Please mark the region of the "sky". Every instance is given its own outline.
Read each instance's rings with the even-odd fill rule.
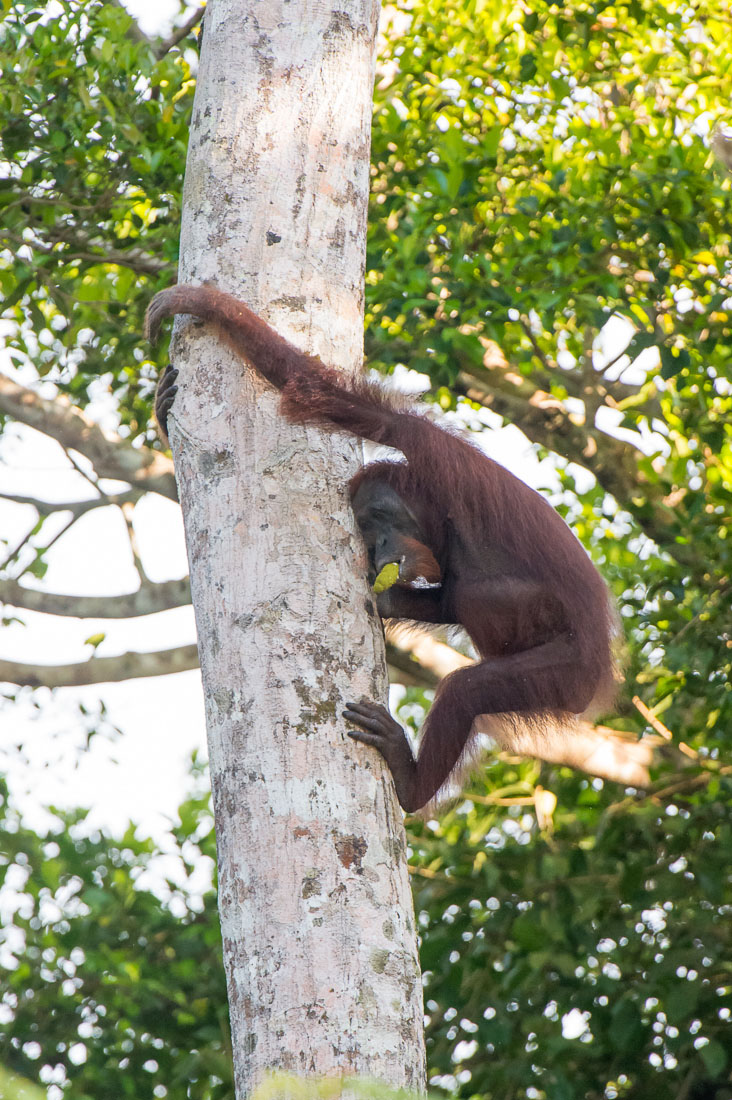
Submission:
[[[29,822],[36,826],[46,819],[40,808],[46,804],[93,807],[90,823],[121,831],[132,818],[157,835],[185,793],[189,753],[206,745],[200,677],[197,671],[170,676],[51,692],[23,689],[19,704],[6,704],[0,713],[0,762]],[[84,639],[103,631],[108,635],[97,651],[101,657],[131,650],[161,649],[196,640],[191,607],[130,620],[79,620],[19,611],[24,624],[5,627],[0,635],[0,655],[8,659],[52,664],[86,660],[93,650]],[[86,514],[49,554],[49,570],[42,584],[33,580],[33,586],[70,594],[113,595],[138,587],[124,526],[118,509],[109,508]],[[59,448],[40,433],[14,426],[0,447],[0,483],[4,492],[42,496],[50,500],[88,499],[90,487],[68,465]],[[180,509],[174,503],[152,495],[141,502],[136,513],[136,529],[145,568],[154,582],[187,574]],[[35,511],[0,501],[0,529],[13,545],[32,524]],[[106,705],[108,724],[121,728],[122,736],[97,735],[84,751],[88,726],[77,709],[80,702],[94,715],[102,699]]]

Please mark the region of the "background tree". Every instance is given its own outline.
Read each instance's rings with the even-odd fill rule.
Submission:
[[[3,1015],[0,1064],[27,1079],[39,1080],[53,1100],[67,1087],[76,1099],[143,1095],[205,1100],[234,1099],[233,1078],[220,929],[212,880],[216,852],[208,786],[198,765],[194,791],[179,808],[179,820],[167,839],[165,856],[149,841],[138,838],[133,827],[116,839],[88,830],[84,811],[57,812],[44,838],[26,827],[2,790],[4,912],[2,997]]]
[[[367,354],[378,367],[414,366],[430,378],[428,398],[476,428],[487,424],[490,453],[511,456],[515,435],[496,430],[508,421],[520,428],[544,460],[538,476],[590,549],[617,594],[628,638],[627,683],[613,728],[634,738],[652,721],[659,737],[669,731],[687,767],[658,775],[644,797],[558,767],[492,757],[466,802],[428,827],[411,824],[429,1014],[428,1053],[432,1076],[464,1095],[553,1098],[728,1095],[732,974],[729,969],[730,487],[730,189],[709,153],[707,133],[730,115],[729,12],[721,1],[676,7],[648,1],[625,6],[420,4],[390,8],[377,79],[367,298]],[[124,12],[110,5],[14,8],[3,23],[5,157],[3,286],[10,349],[82,409],[100,378],[119,402],[121,439],[103,438],[43,388],[0,389],[1,408],[49,431],[134,491],[172,484],[147,422],[154,370],[136,336],[151,284],[172,280],[178,195],[191,75],[183,45],[145,42]],[[8,546],[13,585],[26,568],[42,574],[46,547],[64,522],[83,523],[84,508],[45,515],[42,489],[24,547]],[[37,1060],[24,1054],[10,1004],[5,1043],[14,1069],[30,1077],[58,1056],[78,1078],[84,1071],[46,1045]],[[52,923],[39,909],[20,962],[41,980],[43,941]],[[72,683],[71,673],[5,667],[11,682]],[[6,588],[20,617],[42,580],[24,578],[22,591]],[[426,700],[417,686],[403,699],[402,716],[417,724]],[[142,580],[143,606],[171,594]],[[51,1012],[76,1011],[44,985]],[[102,678],[142,667],[138,659],[103,670]],[[72,675],[94,675],[100,656]],[[183,657],[154,657],[158,671]],[[134,85],[129,72],[144,73],[151,86]]]

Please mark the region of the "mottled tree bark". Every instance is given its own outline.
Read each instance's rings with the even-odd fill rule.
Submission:
[[[169,427],[185,524],[204,687],[219,851],[219,897],[232,1023],[237,1095],[244,1098],[267,1068],[307,1074],[361,1074],[412,1087],[424,1086],[421,990],[401,816],[379,755],[348,740],[341,710],[347,698],[386,696],[382,633],[365,580],[364,559],[347,496],[347,481],[360,459],[353,440],[294,427],[280,417],[276,395],[220,341],[214,328],[179,321],[173,354],[181,376]],[[360,370],[371,96],[378,1],[213,0],[207,8],[185,183],[180,280],[210,282],[242,298],[294,343],[344,370]]]

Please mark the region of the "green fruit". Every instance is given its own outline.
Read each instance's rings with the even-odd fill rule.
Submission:
[[[398,579],[399,575],[399,563],[392,562],[385,565],[376,577],[373,587],[374,592],[378,594],[388,589],[394,585]]]

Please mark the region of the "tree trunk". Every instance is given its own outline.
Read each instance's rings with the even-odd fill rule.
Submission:
[[[219,901],[231,1013],[237,1095],[245,1098],[267,1068],[306,1074],[363,1074],[399,1086],[424,1087],[422,1000],[403,826],[388,775],[377,752],[350,742],[341,712],[346,699],[386,696],[382,633],[366,583],[364,557],[348,501],[347,484],[361,453],[352,439],[293,427],[280,416],[276,395],[218,339],[215,328],[183,322],[176,331],[175,363],[182,370],[170,429],[184,518],[205,696],[219,863]],[[363,292],[372,80],[378,0],[295,4],[289,0],[212,0],[207,9],[185,181],[180,281],[211,282],[243,299],[292,342],[345,370],[361,369]]]

